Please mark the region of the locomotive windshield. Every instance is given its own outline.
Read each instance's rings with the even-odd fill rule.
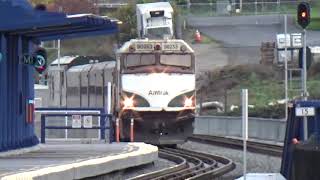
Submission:
[[[191,54],[150,54],[152,53],[148,54],[140,53],[142,54],[127,54],[123,56],[123,67],[126,69],[136,69],[140,67],[149,66],[157,66],[158,69],[162,67],[163,68],[169,68],[167,67],[173,68],[188,69],[192,70],[193,64],[193,59]]]
[[[145,66],[150,65],[154,65],[156,63],[156,59],[154,54],[130,54],[125,57],[125,62],[124,62],[126,67]]]
[[[187,67],[191,67],[192,63],[191,62],[191,56],[188,54],[162,54],[160,57],[160,63],[164,65],[180,66]]]

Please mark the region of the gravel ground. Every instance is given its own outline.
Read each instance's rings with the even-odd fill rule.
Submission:
[[[176,164],[172,162],[164,159],[158,158],[160,159],[156,160],[153,164],[142,165],[142,166],[126,169],[127,170],[113,172],[103,176],[88,178],[85,179],[88,180],[123,180],[137,176],[143,174],[159,170],[173,166]]]
[[[242,167],[243,157],[243,152],[239,150],[229,149],[222,147],[193,142],[188,141],[188,142],[180,146],[182,148],[207,153],[224,156],[230,158],[234,161],[236,165],[236,169],[220,178],[218,179],[225,180],[232,180],[241,176],[242,176],[242,171],[243,165]],[[281,162],[281,158],[265,155],[248,152],[247,153],[247,171],[251,173],[276,173],[280,171]]]

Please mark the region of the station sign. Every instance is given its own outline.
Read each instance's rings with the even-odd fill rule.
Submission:
[[[38,48],[37,48],[35,52],[31,54],[25,54],[21,57],[21,61],[25,64],[34,66],[35,70],[39,73],[41,74],[42,72],[46,70],[47,66],[47,53],[45,49],[40,47]]]
[[[72,128],[81,128],[82,126],[82,122],[81,115],[72,115]]]
[[[34,60],[33,56],[32,56],[28,54],[22,56],[22,61],[24,64],[33,65],[34,64]]]
[[[315,108],[313,107],[297,107],[296,106],[295,111],[296,116],[300,117],[311,116],[315,116]]]
[[[92,123],[93,125],[92,120],[92,116],[83,116],[83,127],[86,128],[92,128],[93,127]]]

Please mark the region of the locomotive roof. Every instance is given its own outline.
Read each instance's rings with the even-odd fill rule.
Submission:
[[[173,53],[171,52],[178,53],[194,53],[194,51],[184,40],[178,39],[170,39],[166,40],[158,39],[154,40],[144,39],[132,39],[124,44],[117,52],[120,53],[146,53],[155,52],[154,48],[156,45],[160,45],[162,47],[161,48],[160,52],[164,52]],[[177,45],[178,48],[176,49],[171,50],[165,49],[165,45]],[[149,47],[149,49],[140,49],[136,48],[139,47],[136,45],[151,45],[152,51]],[[186,49],[183,52],[181,49],[182,47]],[[131,51],[133,47],[136,50],[133,52]]]

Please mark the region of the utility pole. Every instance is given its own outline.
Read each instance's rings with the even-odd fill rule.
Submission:
[[[285,106],[286,104],[285,109],[285,118],[287,121],[288,115],[288,66],[287,49],[287,15],[284,15],[284,25],[285,31],[284,29],[285,33],[285,57],[284,61],[285,65]]]
[[[306,52],[306,46],[307,42],[306,37],[306,29],[304,29],[303,32],[303,64],[303,99],[306,101],[308,99],[307,82],[307,73]],[[304,140],[307,140],[308,138],[308,123],[307,116],[304,116],[303,118],[304,134]]]

